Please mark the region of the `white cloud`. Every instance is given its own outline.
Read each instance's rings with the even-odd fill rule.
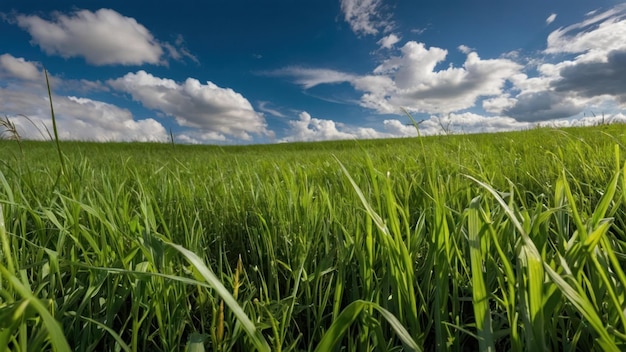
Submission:
[[[59,128],[62,137],[70,139],[83,139],[99,141],[154,141],[163,142],[167,140],[167,134],[165,128],[158,122],[151,118],[140,120],[134,120],[130,111],[118,107],[114,105],[85,98],[70,97],[61,97],[55,101],[55,115],[59,115]]]
[[[191,59],[193,61],[197,64],[200,63],[197,57],[188,50],[185,45],[185,41],[182,35],[179,34],[176,38],[175,45],[168,43],[162,43],[163,47],[168,51],[170,57],[177,61],[181,61],[185,58]]]
[[[389,134],[395,137],[412,137],[418,135],[417,131],[414,125],[410,124],[406,124],[396,119],[388,119],[383,121],[384,128]]]
[[[353,80],[358,76],[329,69],[306,68],[297,66],[288,67],[272,71],[264,72],[263,74],[271,76],[291,76],[295,78],[295,82],[303,87],[303,88],[308,89],[321,84],[331,84],[349,82]]]
[[[424,33],[427,29],[428,28],[414,28],[409,31],[412,33],[417,34],[419,35]]]
[[[110,104],[94,100],[69,96],[53,96],[53,100],[60,139],[69,140],[82,140],[106,142],[111,141],[157,141],[162,142],[167,140],[167,134],[164,127],[154,119],[135,120],[129,111]],[[42,94],[19,92],[8,89],[0,89],[0,106],[7,108],[6,113],[15,124],[21,136],[27,139],[44,139],[49,137],[46,130],[52,131],[48,99]],[[21,115],[28,116],[32,123],[25,118]]]
[[[336,140],[357,139],[363,139],[386,138],[394,137],[392,133],[381,132],[372,128],[349,126],[332,120],[326,119],[314,118],[307,112],[304,111],[299,114],[299,119],[288,121],[290,127],[286,134],[286,137],[282,138],[279,142],[312,141]]]
[[[83,57],[88,63],[96,65],[106,65],[119,64],[123,65],[164,64],[164,47],[175,60],[184,57],[195,59],[187,50],[181,47],[182,41],[178,48],[168,43],[162,44],[155,39],[148,29],[134,19],[122,15],[112,9],[101,9],[94,12],[87,10],[80,10],[70,14],[54,13],[51,20],[47,20],[35,15],[17,15],[14,21],[31,35],[33,43],[39,45],[48,55],[59,55],[64,58]]]
[[[420,133],[424,135],[429,135],[451,133],[488,133],[523,129],[533,127],[529,123],[517,121],[511,117],[497,116],[485,116],[473,113],[466,112],[461,114],[453,113],[445,115],[432,116],[420,124]]]
[[[288,122],[290,129],[287,136],[282,141],[288,142],[299,141],[314,141],[327,140],[350,139],[356,138],[354,135],[344,132],[338,130],[334,121],[314,118],[307,112],[301,112],[298,120],[292,120]]]
[[[305,112],[301,112],[298,119],[289,121],[290,128],[280,142],[311,141],[358,139],[396,138],[403,137],[414,137],[418,135],[417,129],[410,123],[404,123],[397,119],[384,119],[381,130],[369,127],[350,126],[333,120],[316,118]],[[517,122],[513,119],[505,117],[487,117],[469,113],[451,114],[444,117],[433,116],[419,123],[419,132],[422,136],[449,133],[492,132],[528,128],[530,124]]]
[[[407,42],[400,50],[400,54],[383,60],[371,73],[361,75],[326,69],[314,69],[290,68],[274,71],[278,75],[292,76],[295,82],[307,88],[323,84],[349,83],[361,94],[359,102],[361,106],[383,114],[402,114],[401,106],[412,112],[444,115],[474,108],[479,101],[486,112],[502,117],[514,118],[523,123],[537,122],[564,118],[573,119],[585,109],[614,112],[626,108],[626,82],[622,79],[626,74],[626,17],[626,3],[606,11],[589,13],[583,21],[554,31],[548,36],[545,57],[524,60],[518,52],[510,52],[496,59],[483,59],[470,47],[462,45],[457,48],[467,56],[462,66],[444,65],[448,51],[442,48],[432,47],[413,41]],[[378,41],[383,48],[392,34]],[[560,54],[567,54],[567,59],[558,60]],[[533,71],[537,72],[533,77],[528,74]],[[527,62],[525,67],[517,62]],[[550,16],[553,21],[556,16]]]
[[[623,39],[626,35],[626,3],[603,12],[591,11],[583,21],[554,31],[547,37],[547,46],[544,53],[551,55],[554,63],[542,63],[537,66],[538,75],[533,78],[521,73],[512,77],[511,81],[518,91],[516,96],[508,96],[482,103],[484,107],[489,108],[491,112],[505,114],[521,121],[541,121],[562,118],[572,118],[580,114],[583,110],[600,108],[615,111],[626,105],[626,84],[623,79],[626,74],[626,44]],[[560,54],[575,54],[574,58],[558,61]]]
[[[16,58],[9,54],[0,55],[0,77],[10,78],[14,78],[22,80],[38,80],[42,78],[38,65],[32,62],[27,61],[23,58]]]
[[[142,70],[135,73],[128,73],[123,77],[113,80],[109,80],[108,84],[115,89],[130,94],[132,98],[148,108],[157,110],[175,118],[180,125],[190,127],[199,128],[206,132],[213,132],[246,140],[252,140],[251,134],[264,135],[271,135],[261,114],[255,111],[249,101],[240,94],[229,88],[222,88],[211,82],[201,83],[196,79],[190,78],[181,83],[168,79],[156,77]]]
[[[59,91],[74,91],[81,92],[106,90],[100,82],[83,80],[65,80],[50,74],[53,96],[53,100],[60,138],[65,139],[100,141],[163,141],[167,139],[165,129],[160,123],[151,118],[136,120],[130,111],[108,103],[87,98],[58,94]],[[27,139],[48,139],[46,128],[52,131],[49,107],[48,93],[40,63],[17,58],[9,54],[0,55],[0,77],[5,79],[6,85],[0,88],[0,112],[10,118],[16,125],[21,136]]]
[[[393,57],[386,60],[374,70],[374,74],[386,76],[393,80],[393,86],[383,91],[379,91],[377,87],[369,86],[363,87],[366,93],[361,100],[365,106],[379,106],[378,111],[382,113],[396,113],[398,107],[404,107],[412,111],[429,112],[448,112],[461,110],[474,106],[478,98],[482,96],[492,96],[501,94],[505,81],[520,71],[521,66],[507,59],[499,59],[483,60],[474,52],[469,53],[462,67],[449,67],[438,71],[435,67],[447,57],[447,51],[436,47],[426,48],[424,44],[411,41],[404,45],[401,50],[402,56]]]
[[[293,76],[296,83],[308,88],[322,84],[349,82],[357,90],[363,92],[359,103],[364,107],[375,110],[380,113],[401,113],[403,107],[411,111],[434,113],[446,113],[473,107],[479,97],[497,96],[501,94],[505,81],[519,74],[523,67],[508,59],[497,59],[483,60],[474,52],[469,52],[462,67],[450,66],[446,69],[436,70],[437,65],[444,61],[447,55],[447,50],[435,47],[426,48],[424,44],[410,41],[402,47],[400,56],[395,56],[385,60],[368,75],[361,76],[327,69],[307,69],[291,67],[271,72],[275,75]]]
[[[434,115],[418,122],[419,135],[423,136],[447,134],[482,133],[490,133],[517,130],[522,130],[537,127],[553,127],[586,126],[597,125],[601,123],[620,122],[626,122],[626,115],[621,113],[603,116],[588,116],[578,119],[559,119],[548,121],[518,121],[511,117],[505,116],[486,116],[468,112],[454,113]],[[312,117],[308,112],[304,111],[299,114],[298,119],[289,121],[290,128],[286,131],[286,136],[278,142],[300,142],[336,140],[417,137],[418,132],[413,124],[408,121],[404,122],[398,119],[386,119],[379,128],[351,126],[336,121]]]
[[[400,39],[396,34],[392,33],[384,37],[377,42],[381,48],[388,49],[392,49],[396,43],[397,43],[401,40]]]
[[[487,112],[496,114],[500,113],[506,109],[510,108],[515,105],[516,101],[515,99],[511,98],[510,94],[504,93],[502,95],[487,99],[483,100],[482,105],[483,109]]]
[[[276,117],[284,118],[288,117],[286,115],[274,108],[269,107],[270,103],[266,101],[259,101],[258,104],[258,109],[262,112],[263,112],[267,113]]]
[[[586,98],[591,98],[603,95],[609,96],[623,103],[626,102],[626,83],[623,78],[626,73],[626,43],[624,39],[626,35],[626,4],[622,4],[602,13],[593,13],[586,20],[552,32],[548,37],[548,44],[545,52],[551,54],[567,53],[578,54],[574,59],[560,62],[556,64],[547,64],[542,67],[543,74],[550,78],[550,88],[558,92]]]
[[[403,122],[397,119],[388,119],[384,120],[380,129],[359,127],[346,125],[332,120],[315,118],[306,112],[300,112],[299,119],[289,121],[290,128],[287,132],[286,137],[282,138],[279,142],[310,141],[335,140],[346,139],[366,139],[387,138],[414,137],[418,135],[418,131],[413,124]],[[497,116],[491,117],[467,112],[459,114],[452,113],[447,115],[434,115],[418,123],[420,135],[424,136],[431,135],[463,133],[486,133],[525,129],[533,127],[533,124],[526,122],[519,122],[510,117]],[[557,122],[563,125],[571,125],[569,121],[564,120]]]
[[[465,45],[460,45],[459,47],[458,45],[458,50],[463,53],[467,55],[474,51],[473,49]]]
[[[45,85],[45,76],[44,76],[41,63],[37,62],[29,61],[23,58],[17,58],[12,55],[7,53],[0,56],[0,78],[4,79],[5,86],[17,91],[26,91],[41,90]],[[102,91],[109,91],[108,87],[104,86],[100,81],[91,81],[83,79],[76,80],[72,79],[64,79],[49,73],[49,77],[51,88],[56,92],[71,92],[83,94],[87,92]]]
[[[176,143],[193,144],[211,144],[228,142],[228,139],[223,134],[211,131],[195,131],[191,130],[175,135],[174,138]]]
[[[383,0],[341,0],[341,11],[343,12],[345,21],[349,23],[353,32],[358,35],[377,35],[381,29],[386,32],[392,29],[394,25],[383,12],[381,8],[383,4]]]
[[[544,52],[549,54],[568,53],[585,53],[577,60],[588,61],[596,61],[601,60],[608,53],[612,51],[618,50],[622,51],[626,49],[626,42],[622,39],[626,37],[626,4],[621,4],[607,11],[597,14],[595,13],[583,21],[563,28],[560,28],[550,33],[547,39],[547,47]]]
[[[547,18],[546,17],[546,21],[545,21],[548,26],[550,24],[556,19],[557,15],[558,14],[553,13]]]

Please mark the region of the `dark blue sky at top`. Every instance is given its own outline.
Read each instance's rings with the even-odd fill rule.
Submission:
[[[467,46],[483,60],[503,58],[509,53],[517,51],[515,62],[524,65],[533,60],[558,61],[572,58],[578,54],[550,56],[543,53],[550,32],[581,22],[590,11],[605,11],[619,5],[624,1],[537,1],[494,1],[383,1],[376,10],[392,24],[386,31],[380,28],[377,34],[355,33],[345,19],[339,0],[277,1],[189,1],[161,2],[139,1],[49,1],[3,0],[0,7],[4,20],[0,22],[0,55],[7,54],[47,68],[50,73],[66,80],[82,80],[106,82],[140,70],[161,78],[182,82],[189,77],[235,91],[247,99],[257,112],[262,112],[262,106],[280,112],[282,117],[263,112],[265,122],[276,135],[255,137],[252,142],[270,142],[289,136],[290,121],[297,121],[301,112],[305,111],[315,118],[337,122],[354,127],[370,127],[381,131],[381,122],[386,119],[407,120],[401,114],[378,111],[359,102],[364,93],[355,87],[352,81],[325,83],[306,88],[299,84],[293,75],[275,73],[286,68],[325,69],[357,76],[370,75],[376,67],[391,57],[400,55],[400,48],[409,41],[447,50],[447,57],[435,66],[435,71],[456,67],[462,67],[468,55],[457,48],[462,45]],[[162,43],[179,43],[196,58],[168,59],[166,65],[151,64],[127,65],[91,65],[81,56],[67,58],[47,53],[34,43],[30,34],[14,22],[16,15],[35,15],[51,21],[56,13],[69,15],[78,10],[96,11],[102,8],[112,9],[122,16],[134,19],[148,30],[155,39]],[[130,111],[135,119],[156,118],[164,127],[183,132],[190,126],[180,126],[167,113],[151,108],[115,89],[93,92],[70,91],[62,87],[54,87],[58,94],[84,97],[108,103]],[[378,41],[392,32],[401,39],[390,49],[381,48]],[[481,96],[474,107],[457,110],[474,112],[489,116],[479,105]],[[416,107],[415,114],[428,118],[434,111],[419,111]],[[529,75],[536,71],[536,67],[528,66],[523,69]],[[553,22],[545,22],[551,14],[557,14]],[[239,143],[238,139],[227,136],[228,142]],[[510,87],[508,80],[502,87]]]

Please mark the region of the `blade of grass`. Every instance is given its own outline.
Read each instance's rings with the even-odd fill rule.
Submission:
[[[422,352],[422,348],[416,343],[408,332],[392,313],[381,307],[378,304],[361,300],[356,300],[348,305],[339,315],[326,332],[315,350],[317,352],[332,351],[342,339],[345,334],[353,323],[357,320],[362,311],[368,308],[372,308],[380,313],[391,326],[401,340],[410,351]]]
[[[47,330],[49,339],[55,351],[60,352],[68,352],[72,351],[67,341],[60,325],[48,311],[44,304],[38,299],[33,294],[17,277],[13,275],[2,265],[0,265],[0,273],[12,286],[24,299],[28,300],[29,304],[34,308],[42,319]]]
[[[43,69],[45,75],[48,94],[49,99],[51,116],[52,120],[54,137],[59,158],[61,165],[61,172],[67,174],[67,171],[65,163],[64,157],[61,150],[60,143],[57,126],[55,113],[54,112],[52,96],[51,91],[51,87],[49,79],[47,69]]]
[[[472,279],[472,289],[474,312],[478,332],[480,351],[495,351],[492,326],[491,315],[489,307],[488,294],[485,283],[483,272],[483,255],[481,249],[481,237],[485,235],[485,230],[481,223],[481,219],[479,213],[480,201],[480,197],[476,197],[470,203],[470,207],[468,210],[468,229],[470,248],[470,255]]]
[[[209,267],[205,265],[203,261],[194,253],[177,244],[168,243],[168,245],[180,252],[198,271],[207,282],[209,284],[214,288],[217,293],[224,301],[229,308],[236,316],[258,351],[267,352],[271,351],[270,347],[264,337],[249,318],[234,298]]]
[[[528,345],[533,346],[539,350],[543,351],[547,349],[545,338],[543,310],[543,287],[545,274],[544,271],[544,263],[538,250],[515,213],[494,188],[489,185],[470,176],[465,176],[475,182],[489,192],[493,196],[503,209],[522,237],[521,260],[522,265],[526,268],[525,279],[522,283],[528,289],[522,291],[526,297],[527,303],[528,315],[527,324],[529,324],[528,329],[527,341]],[[513,195],[513,188],[509,194]]]

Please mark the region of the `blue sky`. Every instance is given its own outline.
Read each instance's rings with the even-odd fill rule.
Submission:
[[[24,138],[44,138],[40,132],[51,125],[43,68],[47,69],[52,80],[53,100],[62,139],[106,141],[168,141],[170,129],[179,143],[239,144],[413,136],[417,133],[402,110],[408,110],[419,121],[422,134],[489,132],[529,128],[538,125],[561,126],[595,124],[604,116],[605,121],[626,121],[626,2],[613,0],[529,1],[302,0],[262,1],[180,1],[158,3],[143,1],[50,1],[4,0],[0,4],[0,113],[15,122]]]

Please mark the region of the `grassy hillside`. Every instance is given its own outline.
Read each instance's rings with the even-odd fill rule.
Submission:
[[[422,138],[226,147],[150,144],[61,143],[63,164],[53,143],[41,142],[0,142],[0,277],[0,349],[23,350],[133,351],[222,350],[322,351],[477,350],[617,350],[626,348],[626,225],[625,130],[622,124],[565,130],[545,129],[496,134],[441,136]]]

